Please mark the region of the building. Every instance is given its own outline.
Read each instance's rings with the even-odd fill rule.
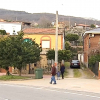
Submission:
[[[85,30],[89,30],[90,29],[90,25],[82,24],[76,24],[75,22],[75,26],[72,28],[76,29]]]
[[[83,35],[84,39],[83,37],[84,44],[84,48],[83,46],[84,50],[84,62],[87,67],[88,67],[88,63],[89,53],[92,51],[96,52],[94,51],[96,51],[99,46],[100,48],[100,28],[98,28],[88,31],[86,31]]]
[[[25,28],[27,29],[23,29],[24,34],[23,38],[27,41],[28,40],[33,40],[37,43],[42,47],[42,53],[41,51],[40,55],[42,59],[40,61],[33,64],[28,64],[25,69],[25,71],[23,68],[22,73],[29,73],[30,70],[30,72],[33,71],[29,69],[34,69],[35,67],[39,67],[44,68],[48,66],[48,63],[52,63],[51,62],[47,60],[46,55],[47,50],[51,49],[55,49],[55,44],[56,40],[55,42],[56,34],[55,36],[56,32],[56,28]],[[59,29],[58,32],[58,50],[61,49],[63,49],[63,31]],[[13,68],[13,66],[11,70],[10,68],[10,72],[18,73],[17,72],[18,70]],[[5,72],[5,71],[4,69],[0,69],[1,72]]]
[[[17,35],[18,33],[17,32],[21,31],[21,29],[22,23],[20,22],[8,22],[2,21],[4,22],[0,22],[0,30],[4,30],[8,33],[10,34],[8,35]]]
[[[43,68],[47,66],[48,62],[47,57],[46,59],[46,54],[47,50],[51,49],[55,49],[55,39],[56,35],[55,37],[56,31],[56,29],[54,28],[28,28],[23,30],[24,34],[24,39],[30,39],[34,40],[35,38],[36,44],[37,42],[40,46],[41,44],[42,50],[41,55],[42,59],[41,60],[37,66],[39,66]],[[63,47],[63,34],[62,30],[59,29],[58,36],[58,49],[62,49]]]

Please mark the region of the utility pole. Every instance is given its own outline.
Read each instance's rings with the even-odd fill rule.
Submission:
[[[63,37],[63,50],[65,50],[65,28],[64,26]],[[64,64],[64,60],[62,60],[62,64]]]
[[[58,11],[56,11],[56,31],[55,44],[55,65],[58,71],[58,65],[57,67],[58,63]]]

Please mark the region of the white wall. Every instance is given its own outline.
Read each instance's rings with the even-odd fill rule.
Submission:
[[[10,35],[13,35],[13,32],[16,36],[17,35],[19,34],[17,32],[21,31],[21,23],[13,22],[0,22],[0,30],[4,30],[8,33],[10,33]],[[16,30],[15,31],[15,32],[12,31]]]
[[[84,54],[78,54],[78,60],[82,62],[83,64],[84,62]]]

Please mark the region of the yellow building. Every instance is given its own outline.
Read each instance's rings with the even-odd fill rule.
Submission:
[[[27,40],[28,39],[34,40],[34,41],[40,45],[41,45],[42,49],[42,53],[41,51],[40,55],[42,59],[38,62],[35,64],[28,64],[26,68],[22,70],[22,73],[34,73],[33,70],[34,69],[37,67],[46,68],[44,67],[48,66],[48,62],[46,56],[46,54],[47,50],[51,49],[55,49],[55,44],[56,40],[55,42],[56,34],[56,28],[27,28],[23,30],[24,34],[24,37],[23,38]],[[63,33],[62,29],[59,29],[58,32],[58,50],[63,48]],[[14,73],[18,73],[18,70],[13,68],[12,66],[10,69],[10,72]],[[5,72],[5,71],[4,69],[0,69],[0,72]]]
[[[55,49],[55,42],[56,34],[55,36],[56,32],[56,29],[54,28],[28,28],[23,30],[24,34],[24,39],[30,39],[35,40],[35,42],[39,44],[40,46],[41,44],[42,50],[41,54],[40,54],[42,59],[41,60],[38,64],[37,66],[42,67],[43,68],[47,66],[47,61],[48,63],[46,56],[46,51],[50,49]],[[63,31],[62,30],[58,30],[58,50],[63,48]]]

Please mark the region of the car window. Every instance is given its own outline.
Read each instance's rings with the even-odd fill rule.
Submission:
[[[72,60],[73,63],[79,63],[79,60]]]

